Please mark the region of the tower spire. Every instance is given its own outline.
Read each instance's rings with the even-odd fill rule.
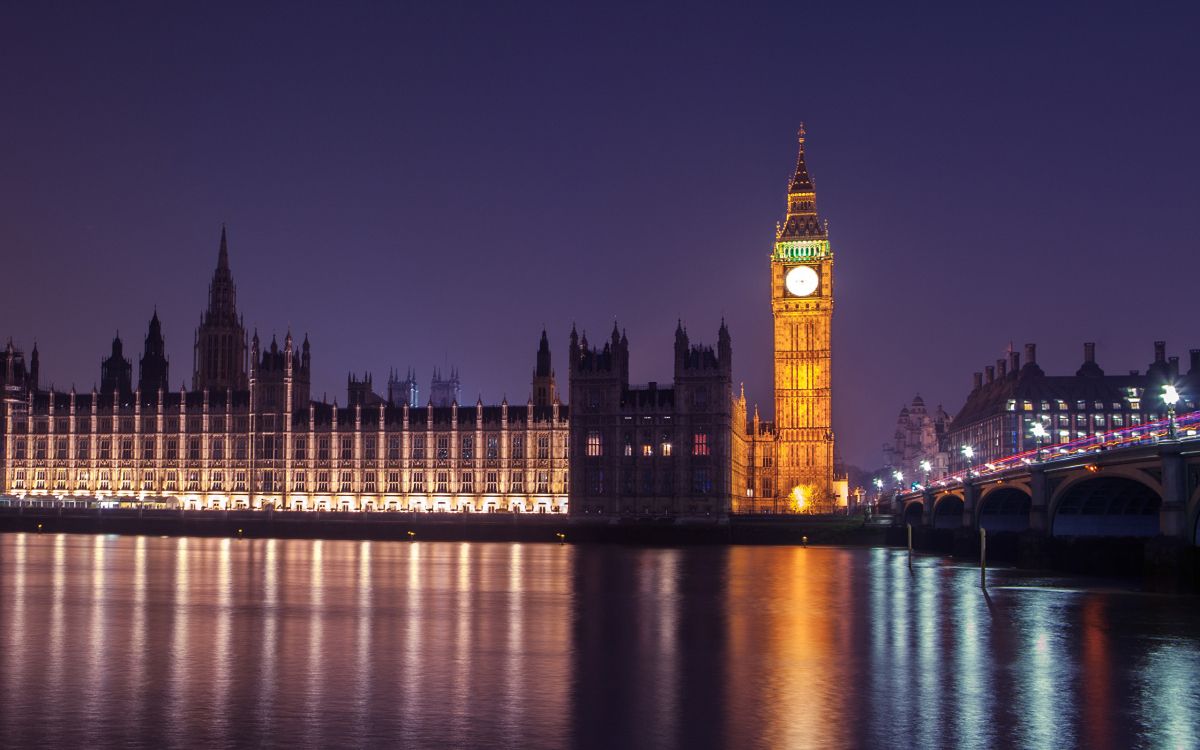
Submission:
[[[226,226],[223,222],[221,233],[219,248],[218,269],[229,270],[229,266],[227,242]]]
[[[789,183],[787,212],[784,222],[777,226],[777,242],[790,242],[800,240],[827,240],[827,229],[817,213],[814,184],[807,168],[805,150],[806,130],[802,122],[798,132],[798,152],[796,168]]]

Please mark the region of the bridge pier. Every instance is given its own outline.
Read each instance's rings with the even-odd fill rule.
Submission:
[[[963,501],[962,528],[972,529],[975,527],[980,491],[977,485],[973,483],[968,482],[963,485]]]
[[[1046,536],[1051,536],[1050,499],[1050,493],[1044,470],[1041,466],[1033,466],[1030,471],[1030,485],[1031,495],[1029,525],[1029,531],[1037,535]]]
[[[1186,463],[1181,453],[1181,447],[1177,444],[1164,447],[1160,453],[1163,495],[1159,515],[1160,534],[1169,538],[1189,538],[1191,530],[1187,528],[1188,477]]]
[[[931,528],[935,526],[934,508],[935,502],[935,498],[933,492],[925,488],[922,492],[922,525]]]

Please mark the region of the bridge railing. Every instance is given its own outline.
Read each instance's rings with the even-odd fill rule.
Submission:
[[[928,483],[930,488],[962,483],[965,479],[983,477],[1038,463],[1042,464],[1075,460],[1084,455],[1116,449],[1130,448],[1161,443],[1165,440],[1184,441],[1200,440],[1200,410],[1175,416],[1175,436],[1171,438],[1171,419],[1164,419],[1102,433],[1097,433],[1063,443],[1048,443],[1039,448],[1028,450],[999,459],[969,467]],[[912,491],[919,492],[926,488],[922,485],[914,484]]]

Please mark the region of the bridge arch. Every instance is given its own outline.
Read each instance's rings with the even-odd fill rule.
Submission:
[[[922,521],[924,510],[924,502],[920,499],[914,499],[909,501],[904,505],[903,516],[905,524],[910,524],[915,527],[922,525]]]
[[[1052,505],[1052,536],[1103,536],[1112,537],[1135,536],[1139,537],[1154,536],[1160,533],[1159,511],[1162,501],[1161,488],[1148,478],[1135,473],[1105,471],[1099,474],[1088,474],[1068,481],[1056,491]]]
[[[977,510],[976,525],[992,533],[1010,531],[1019,532],[1030,529],[1030,513],[1032,501],[1030,492],[1024,486],[1015,484],[1004,484],[991,486],[981,494]]]
[[[934,502],[933,515],[933,527],[941,529],[953,529],[963,526],[964,501],[962,496],[956,493],[947,493],[937,497]]]

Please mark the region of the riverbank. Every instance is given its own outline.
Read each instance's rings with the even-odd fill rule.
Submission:
[[[259,538],[312,538],[335,539],[603,543],[662,545],[697,544],[751,544],[879,546],[886,543],[887,527],[863,524],[862,519],[833,516],[733,516],[722,519],[636,519],[579,518],[553,514],[506,514],[280,511],[189,511],[156,509],[0,508],[0,531]]]

